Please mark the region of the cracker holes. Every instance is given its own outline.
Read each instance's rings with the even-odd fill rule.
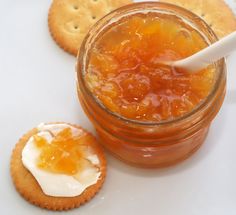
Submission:
[[[205,17],[205,14],[203,13],[202,12],[201,17]]]
[[[74,5],[73,8],[74,10],[78,10],[80,8],[76,5]]]
[[[92,17],[93,21],[94,20],[97,18],[94,14]]]
[[[79,30],[77,29],[79,28],[77,24],[75,24],[74,27],[75,30]]]
[[[98,2],[98,0],[93,0],[93,2]]]

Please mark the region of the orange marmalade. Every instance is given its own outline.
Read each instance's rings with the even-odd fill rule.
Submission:
[[[72,133],[71,128],[65,128],[55,136],[53,134],[53,140],[49,143],[44,137],[37,135],[33,135],[35,145],[40,149],[40,155],[37,162],[37,166],[40,168],[50,172],[58,173],[62,174],[73,175],[79,172],[88,165],[89,162],[86,158],[86,150],[90,141],[89,135],[85,135],[73,137]]]
[[[156,121],[169,120],[181,116],[190,111],[203,100],[209,93],[214,82],[214,70],[210,67],[202,71],[193,74],[160,64],[161,61],[172,60],[177,60],[191,55],[207,46],[207,44],[199,33],[185,24],[171,18],[157,17],[155,13],[142,14],[134,15],[122,20],[118,24],[111,27],[98,39],[90,53],[90,58],[88,68],[86,75],[86,82],[93,93],[110,111],[127,118],[145,121]]]
[[[207,135],[211,122],[218,112],[222,104],[225,93],[226,73],[224,59],[216,62],[207,68],[194,74],[166,66],[160,63],[167,60],[178,60],[191,55],[217,41],[217,37],[208,25],[200,18],[194,14],[182,8],[170,4],[158,2],[144,2],[128,5],[110,13],[95,24],[85,38],[80,50],[77,64],[78,94],[82,107],[94,126],[101,144],[116,157],[132,165],[143,167],[161,167],[174,164],[190,156],[201,146]]]

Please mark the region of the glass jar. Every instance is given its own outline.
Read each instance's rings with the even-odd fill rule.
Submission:
[[[225,60],[222,59],[214,64],[215,70],[215,83],[207,98],[190,112],[178,118],[169,121],[153,122],[146,122],[127,119],[112,112],[105,108],[96,98],[87,87],[85,82],[84,75],[86,71],[89,57],[89,52],[93,44],[99,37],[102,31],[111,25],[115,25],[119,18],[136,13],[146,13],[150,11],[159,14],[167,14],[176,19],[180,19],[192,26],[200,33],[209,45],[217,41],[217,37],[208,25],[200,18],[191,12],[179,7],[170,4],[157,2],[145,2],[141,3],[135,3],[118,9],[109,14],[99,21],[90,31],[85,38],[80,50],[77,62],[78,94],[81,104],[85,112],[95,127],[100,143],[112,154],[121,160],[133,165],[141,167],[162,167],[174,164],[185,159],[195,152],[203,143],[207,135],[211,122],[218,112],[224,99],[226,80],[226,71]]]

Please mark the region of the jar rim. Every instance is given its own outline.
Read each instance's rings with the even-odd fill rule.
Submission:
[[[119,8],[109,13],[99,20],[90,30],[84,39],[79,52],[77,56],[77,67],[76,65],[77,78],[83,86],[86,94],[94,101],[97,103],[100,108],[111,116],[120,120],[124,122],[144,126],[160,126],[175,123],[181,122],[185,120],[199,112],[205,106],[209,103],[216,93],[220,85],[223,75],[223,68],[225,68],[225,58],[223,58],[214,63],[215,67],[215,71],[217,75],[214,85],[207,97],[197,105],[191,111],[186,113],[181,116],[166,120],[157,121],[144,121],[127,118],[110,110],[97,98],[94,95],[88,88],[85,82],[83,73],[86,67],[85,62],[87,55],[88,51],[86,52],[88,48],[89,39],[95,39],[99,34],[94,36],[93,33],[95,30],[102,30],[98,28],[106,29],[110,25],[109,21],[122,12],[126,12],[123,17],[129,16],[131,11],[137,9],[144,11],[148,10],[153,7],[155,8],[156,12],[161,10],[165,11],[167,9],[164,7],[168,7],[168,12],[173,11],[181,12],[188,16],[192,16],[192,19],[199,20],[202,26],[211,36],[214,42],[219,39],[211,28],[202,18],[190,11],[186,9],[176,5],[168,3],[162,2],[157,2],[147,1],[145,2],[132,3]],[[187,19],[185,15],[180,17]],[[106,18],[108,20],[105,22]]]

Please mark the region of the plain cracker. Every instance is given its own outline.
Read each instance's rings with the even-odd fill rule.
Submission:
[[[235,16],[232,11],[223,0],[160,0],[163,2],[171,3],[185,8],[193,12],[199,16],[206,21],[209,26],[211,27],[218,37],[219,38],[221,38],[227,35],[236,30],[236,20]]]
[[[93,24],[105,15],[115,9],[119,7],[132,2],[131,0],[54,0],[50,8],[48,18],[48,23],[50,32],[53,38],[59,46],[68,52],[76,56],[77,54],[83,39],[90,28]]]
[[[60,211],[63,210],[67,210],[78,207],[89,200],[98,192],[102,185],[105,179],[106,171],[106,161],[103,153],[99,146],[95,142],[90,144],[90,145],[94,150],[98,156],[101,164],[100,167],[101,174],[96,184],[92,185],[85,190],[81,195],[74,197],[54,197],[45,195],[41,189],[41,188],[35,179],[32,175],[23,165],[21,158],[22,151],[25,145],[31,136],[37,133],[39,131],[35,128],[34,128],[22,137],[16,145],[12,153],[10,169],[13,182],[18,192],[28,201],[37,206],[51,210],[56,210]],[[82,128],[75,125],[67,124],[80,129]]]

